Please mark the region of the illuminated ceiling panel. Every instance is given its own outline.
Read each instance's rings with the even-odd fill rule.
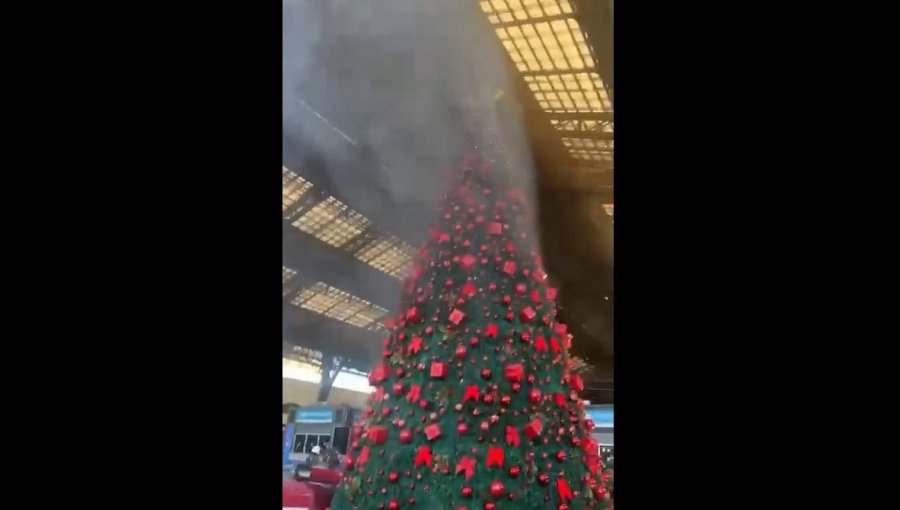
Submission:
[[[285,211],[293,206],[311,189],[313,185],[295,173],[283,166],[283,174],[282,179],[283,193],[282,210]]]
[[[362,233],[371,224],[369,220],[332,196],[330,196],[306,211],[291,224],[302,231],[312,235],[332,246],[340,248],[349,241]]]
[[[574,119],[570,120],[552,119],[550,121],[554,129],[561,131],[567,131],[597,133],[613,133],[613,125],[612,121],[605,121]]]
[[[297,273],[296,271],[291,269],[284,266],[282,266],[282,281],[283,285],[287,283],[290,279],[294,277]]]
[[[374,239],[355,252],[354,256],[358,259],[381,271],[397,278],[402,278],[406,273],[416,252],[412,246],[390,235],[387,235]]]
[[[541,109],[549,113],[576,115],[582,113],[608,113],[613,111],[612,103],[597,69],[593,54],[576,17],[574,6],[570,0],[484,0],[479,3],[511,60],[523,77]],[[550,119],[554,128],[561,131],[612,132],[612,122],[588,121],[575,118],[571,120]],[[590,159],[607,158],[593,152],[587,153],[577,147],[569,146],[570,154],[577,159]]]
[[[608,95],[597,72],[583,72],[579,73],[553,74],[549,75],[527,75],[523,77],[538,103],[546,111],[552,113],[587,113],[612,112],[612,105]]]
[[[387,233],[377,231],[370,220],[333,196],[328,196],[321,191],[316,195],[308,192],[313,185],[288,169],[283,167],[283,210],[290,208],[290,215],[285,218],[291,221],[292,226],[332,246],[352,253],[354,257],[376,269],[398,279],[403,278],[411,265],[412,258],[417,252],[412,246]]]
[[[366,327],[371,325],[379,319],[387,315],[388,310],[344,291],[328,285],[321,281],[311,286],[303,288],[291,299],[290,303],[301,308],[359,327]]]

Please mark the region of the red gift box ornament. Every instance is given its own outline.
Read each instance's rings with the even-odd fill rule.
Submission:
[[[385,379],[387,375],[387,369],[386,365],[382,363],[377,366],[370,372],[369,377],[369,383],[373,385],[379,383]]]
[[[449,320],[455,325],[459,325],[466,315],[461,311],[455,308],[449,315]]]
[[[441,436],[441,432],[439,424],[435,423],[429,425],[425,428],[425,432],[426,438],[430,441],[437,439]]]
[[[524,371],[523,364],[518,363],[507,365],[504,369],[504,374],[507,381],[512,382],[521,382],[524,375]]]
[[[536,314],[533,308],[527,305],[520,313],[520,320],[527,323],[532,321],[536,315]]]
[[[465,254],[460,259],[460,267],[466,271],[470,271],[476,267],[477,258],[470,254]]]
[[[516,266],[515,262],[511,261],[505,261],[502,267],[502,271],[507,274],[511,276],[515,274],[516,270]]]
[[[368,439],[375,445],[380,445],[385,443],[387,439],[387,426],[373,426],[369,428],[367,435]]]
[[[502,224],[498,222],[493,222],[488,225],[488,234],[493,235],[501,235],[502,233]]]
[[[498,326],[495,324],[491,323],[486,326],[484,335],[489,338],[496,338],[498,335],[499,329],[498,331]]]
[[[446,363],[442,362],[432,362],[430,372],[431,377],[441,379],[446,377],[448,369]]]
[[[524,427],[524,432],[527,437],[532,440],[538,437],[541,433],[543,428],[543,424],[540,420],[535,418]]]

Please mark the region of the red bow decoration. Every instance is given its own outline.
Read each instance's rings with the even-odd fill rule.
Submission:
[[[411,353],[418,353],[421,349],[423,341],[422,337],[413,337],[410,344],[407,348],[407,356]]]
[[[369,375],[369,382],[373,385],[378,383],[384,380],[387,376],[388,369],[382,362],[372,370]]]
[[[520,441],[517,428],[510,426],[506,426],[506,441],[507,445],[518,447],[520,443]]]
[[[468,385],[463,398],[463,402],[466,402],[471,399],[477,402],[480,397],[480,393],[478,385]]]
[[[463,472],[466,480],[470,479],[474,472],[476,464],[475,460],[469,458],[465,456],[462,456],[456,466],[455,474],[460,474],[458,473]]]
[[[568,404],[567,404],[565,395],[561,393],[556,393],[555,396],[555,401],[556,403],[559,407],[568,408]]]
[[[598,474],[600,466],[600,460],[598,456],[594,455],[587,455],[585,461],[589,471],[594,477]]]
[[[368,461],[369,457],[370,451],[368,446],[363,446],[360,452],[360,454],[357,460],[357,466],[362,467]]]
[[[488,453],[486,461],[487,468],[496,465],[503,468],[504,460],[504,452],[503,448],[499,447],[488,447]]]
[[[560,346],[556,338],[555,337],[551,337],[550,342],[551,347],[554,353],[559,353],[560,351]]]
[[[536,351],[540,352],[543,351],[547,351],[547,345],[544,336],[537,336],[535,340],[535,347]]]
[[[430,448],[424,445],[418,448],[414,464],[416,467],[423,463],[430,467],[432,464],[432,456]]]
[[[560,478],[557,481],[557,485],[558,493],[560,500],[565,501],[572,501],[572,493],[567,483],[564,479]]]
[[[411,387],[409,392],[407,393],[406,398],[409,402],[414,403],[419,400],[420,396],[421,386],[413,384]]]

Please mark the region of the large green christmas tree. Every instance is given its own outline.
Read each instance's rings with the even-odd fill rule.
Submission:
[[[384,340],[384,360],[369,375],[375,389],[361,424],[356,425],[343,483],[332,503],[332,510],[418,509],[435,510],[527,510],[605,508],[611,503],[602,479],[598,446],[589,434],[594,425],[585,417],[578,394],[584,384],[579,376],[569,373],[570,338],[565,325],[556,320],[556,290],[548,285],[522,193],[502,185],[489,156],[477,151],[463,157],[456,185],[442,200],[440,217],[405,283],[400,316],[386,321],[392,335]]]

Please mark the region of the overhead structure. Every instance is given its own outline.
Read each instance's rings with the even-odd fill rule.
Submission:
[[[313,189],[313,185],[288,168],[283,167],[283,215],[295,229],[310,235],[334,248],[350,253],[358,260],[398,280],[406,274],[416,252],[415,248],[389,233],[381,231],[373,226],[372,221],[343,202],[325,191]]]
[[[562,142],[571,157],[590,166],[608,169],[613,167],[612,116],[613,108],[609,90],[602,77],[595,53],[578,19],[578,4],[572,0],[481,0],[479,5],[494,28],[497,36],[540,108],[545,112],[552,127],[563,135]]]

